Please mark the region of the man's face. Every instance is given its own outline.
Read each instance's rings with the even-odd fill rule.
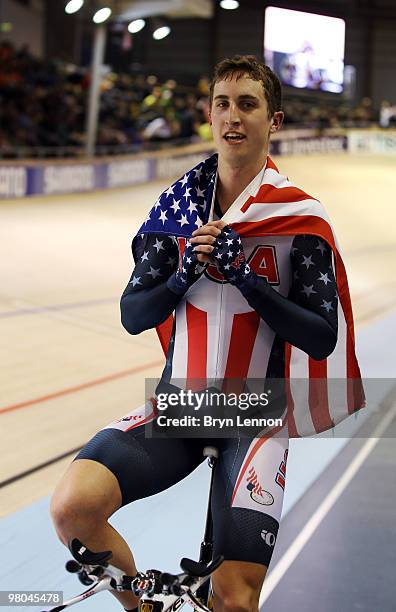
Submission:
[[[274,131],[272,118],[268,117],[268,105],[264,95],[263,87],[261,81],[256,81],[250,78],[248,74],[244,74],[239,78],[230,78],[217,82],[214,87],[210,118],[214,141],[219,154],[219,158],[234,166],[255,164],[266,155],[268,150],[270,130]],[[278,115],[283,117],[283,113],[275,113],[275,129],[278,118],[280,128],[281,119]]]

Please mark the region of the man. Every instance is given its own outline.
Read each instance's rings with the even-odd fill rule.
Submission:
[[[211,87],[210,120],[218,155],[208,159],[167,189],[156,203],[132,244],[136,266],[120,303],[123,326],[133,335],[156,326],[168,357],[162,379],[165,385],[178,379],[196,381],[237,378],[282,378],[289,369],[290,350],[299,351],[318,372],[337,345],[338,315],[338,296],[332,261],[337,258],[335,242],[319,203],[288,183],[268,157],[269,137],[282,126],[281,87],[274,73],[251,56],[237,56],[218,64]],[[128,545],[106,520],[121,506],[169,487],[193,471],[202,460],[203,439],[146,439],[143,424],[156,417],[154,409],[149,416],[140,408],[99,432],[78,455],[55,493],[51,510],[59,537],[65,545],[75,536],[95,551],[112,550],[112,563],[130,575],[137,571]],[[219,438],[220,459],[216,473],[212,506],[215,554],[222,554],[226,559],[213,576],[214,612],[257,611],[261,589],[272,554],[278,530],[284,491],[288,441],[287,428],[297,428],[295,417],[267,436]],[[313,412],[312,420],[316,432],[331,427],[335,422]],[[134,609],[139,601],[130,593],[115,594],[126,610]],[[171,330],[167,323],[172,313],[176,313]],[[283,208],[293,202],[293,214]],[[316,227],[311,236],[306,229]]]

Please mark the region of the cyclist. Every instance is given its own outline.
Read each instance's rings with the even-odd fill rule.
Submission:
[[[257,203],[269,193],[277,195],[272,202],[313,201],[303,192],[289,185],[268,156],[270,136],[282,127],[281,86],[274,72],[251,56],[236,56],[218,63],[211,86],[210,101],[210,121],[218,154],[194,168],[162,194],[133,242],[134,270],[120,302],[123,326],[133,335],[162,324],[175,312],[171,336],[161,335],[168,355],[162,379],[165,386],[177,379],[275,378],[284,376],[288,342],[312,362],[320,364],[335,350],[338,334],[338,299],[331,241],[318,239],[317,232],[309,233],[309,217],[301,217],[296,231],[276,232],[285,219],[272,212],[266,222],[275,228],[272,235],[268,230],[254,233],[267,204]],[[75,536],[94,551],[112,550],[112,563],[131,576],[137,571],[130,548],[107,519],[123,505],[165,489],[191,473],[203,461],[202,452],[207,440],[174,438],[160,439],[145,437],[145,424],[156,416],[149,401],[97,433],[72,463],[53,496],[51,508],[56,531],[65,546]],[[259,596],[276,541],[284,493],[288,440],[287,423],[266,435],[220,437],[215,441],[221,452],[215,478],[212,506],[215,554],[224,554],[225,560],[213,576],[214,612],[257,611]],[[132,593],[114,593],[126,610],[133,610],[139,603]],[[247,221],[240,217],[247,212],[251,215]]]

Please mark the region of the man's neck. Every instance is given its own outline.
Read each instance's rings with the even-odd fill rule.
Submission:
[[[216,195],[223,214],[227,211],[235,200],[244,190],[261,170],[265,164],[266,156],[260,160],[253,166],[251,165],[231,166],[219,159]]]

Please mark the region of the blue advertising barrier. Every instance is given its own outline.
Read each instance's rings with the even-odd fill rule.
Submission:
[[[131,186],[146,183],[153,180],[170,179],[179,176],[213,152],[211,144],[202,144],[202,149],[197,151],[197,147],[185,147],[182,154],[171,148],[168,155],[163,154],[141,157],[115,157],[102,162],[94,160],[80,161],[63,160],[59,161],[46,160],[39,162],[0,162],[0,199],[7,199],[33,196],[88,192],[99,190]],[[312,129],[312,135],[306,135],[306,129],[304,137],[284,133],[283,137],[271,142],[270,154],[275,155],[333,153],[349,150],[348,144],[349,134],[339,135],[323,135],[318,137]]]

